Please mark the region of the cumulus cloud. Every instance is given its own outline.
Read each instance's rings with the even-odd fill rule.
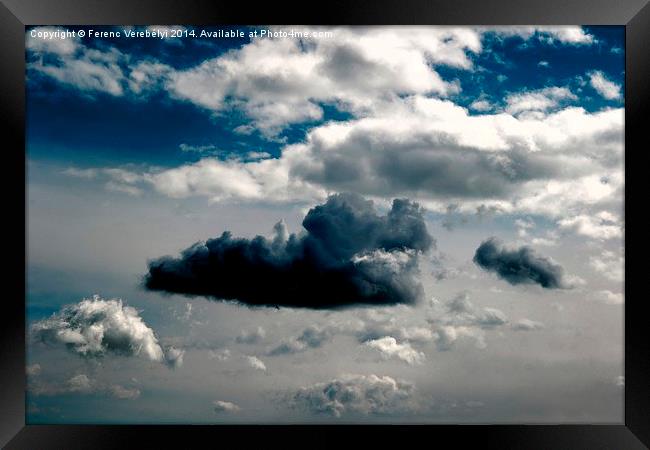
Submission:
[[[107,51],[103,51],[84,46],[79,38],[71,37],[64,39],[46,39],[33,37],[27,32],[26,47],[28,53],[27,70],[52,78],[63,84],[70,85],[87,92],[100,92],[115,96],[123,96],[126,78],[121,65],[125,62],[125,55],[113,47]],[[38,27],[34,31],[44,33],[52,33],[63,30],[53,27]],[[57,63],[52,63],[53,58]]]
[[[263,327],[259,326],[257,328],[251,331],[244,331],[239,335],[235,339],[237,343],[250,344],[255,344],[260,342],[266,337],[266,332]]]
[[[174,348],[176,347],[169,347],[165,352],[165,362],[169,367],[174,368],[180,368],[183,364],[183,359],[185,352],[185,350]]]
[[[480,329],[468,326],[461,326],[445,325],[438,328],[435,335],[435,342],[439,351],[447,351],[451,349],[459,339],[466,338],[475,342],[476,348],[483,349],[487,347],[484,332]]]
[[[595,71],[590,73],[589,74],[589,78],[590,84],[600,95],[606,99],[611,100],[615,100],[621,98],[621,86],[607,79],[604,74],[600,71]]]
[[[386,336],[378,339],[368,341],[364,344],[373,349],[377,350],[384,359],[396,358],[406,362],[408,365],[420,364],[424,361],[425,357],[424,353],[416,350],[407,342],[403,343],[398,343],[394,337],[390,336]]]
[[[100,358],[110,354],[129,357],[137,357],[166,364],[170,368],[182,367],[185,350],[172,347],[163,348],[155,334],[154,330],[146,324],[135,308],[124,305],[121,299],[103,299],[97,294],[91,298],[84,299],[78,303],[65,306],[58,312],[48,318],[37,321],[30,328],[30,335],[33,340],[49,345],[60,345],[80,356],[90,358]]]
[[[50,27],[35,27],[33,31],[37,36],[32,38],[32,30],[26,32],[27,69],[29,73],[51,78],[62,84],[79,90],[87,95],[102,93],[118,97],[126,95],[142,96],[162,86],[162,82],[171,71],[171,67],[153,60],[140,60],[134,55],[122,53],[115,47],[96,48],[84,45],[78,36],[61,39],[40,38],[37,34],[62,32],[66,28]],[[168,42],[181,40],[168,38]]]
[[[274,355],[291,354],[301,352],[310,349],[318,348],[331,339],[332,335],[332,329],[315,326],[309,326],[298,336],[284,341],[270,351],[269,355],[276,356]]]
[[[469,108],[476,111],[483,112],[492,110],[494,106],[488,101],[484,99],[478,99],[474,101],[469,105]]]
[[[536,111],[544,112],[557,107],[564,101],[576,100],[577,98],[570,90],[564,87],[547,87],[542,89],[520,93],[511,94],[506,97],[506,111],[511,114],[518,114],[523,112]]]
[[[82,356],[95,357],[112,354],[141,357],[152,361],[163,362],[164,353],[153,330],[145,323],[135,308],[123,305],[120,299],[105,300],[95,294],[92,299],[85,299],[78,303],[66,306],[50,317],[36,322],[31,327],[31,335],[38,341],[55,345],[63,345],[71,351]]]
[[[564,269],[551,259],[538,254],[531,248],[527,246],[516,248],[507,247],[497,238],[492,237],[481,243],[475,253],[473,260],[477,265],[487,271],[495,273],[498,277],[513,285],[524,284],[537,284],[546,289],[553,289],[570,288],[571,285],[564,273]]]
[[[469,293],[465,291],[456,295],[446,304],[447,312],[443,316],[438,319],[433,319],[430,321],[443,323],[450,325],[486,328],[494,328],[508,323],[508,317],[501,311],[495,308],[488,307],[478,308],[470,301]]]
[[[267,369],[265,363],[257,357],[255,356],[245,356],[245,359],[248,365],[254,369],[257,370],[265,372]]]
[[[621,238],[623,233],[623,228],[617,216],[607,211],[601,211],[592,215],[578,215],[557,221],[560,228],[574,231],[578,234],[594,239],[601,240],[605,240],[617,238]]]
[[[595,38],[584,30],[586,29],[579,26],[509,26],[507,27],[492,27],[484,29],[480,28],[485,32],[494,33],[502,37],[512,37],[516,36],[525,40],[534,39],[550,44],[556,43],[570,45],[590,45],[595,43]]]
[[[234,403],[221,400],[215,400],[213,403],[213,407],[214,411],[218,414],[227,413],[237,413],[242,409]]]
[[[179,258],[165,257],[150,262],[144,285],[150,290],[238,301],[245,304],[263,306],[283,306],[322,309],[350,306],[360,304],[385,305],[400,303],[412,304],[422,296],[422,288],[415,278],[418,254],[434,246],[434,239],[428,234],[420,206],[407,200],[394,199],[391,210],[384,216],[377,215],[373,203],[355,194],[339,194],[330,196],[325,204],[314,207],[306,215],[302,224],[306,232],[300,235],[288,235],[280,225],[273,240],[258,236],[253,239],[233,238],[229,232],[224,232],[220,237],[196,244],[182,252]]]
[[[623,112],[621,108],[590,112],[578,107],[568,107],[538,116],[505,113],[473,115],[463,108],[449,101],[419,96],[398,99],[381,106],[370,115],[341,122],[330,122],[311,128],[304,141],[285,146],[277,158],[249,161],[209,158],[168,169],[151,168],[139,173],[138,186],[152,188],[163,195],[175,198],[199,196],[215,201],[237,200],[248,201],[258,200],[279,202],[321,200],[329,192],[350,191],[373,197],[402,196],[417,199],[431,209],[443,210],[451,203],[460,204],[463,211],[473,211],[481,205],[504,213],[517,212],[555,216],[605,204],[622,195],[623,179],[621,171],[623,138]]]
[[[446,27],[428,27],[390,28],[361,27],[347,28],[327,28],[336,38],[314,40],[280,39],[255,39],[241,48],[205,61],[198,66],[168,74],[166,86],[173,96],[217,112],[224,110],[233,99],[252,121],[256,129],[268,136],[276,134],[289,124],[321,119],[323,114],[321,103],[335,103],[340,108],[360,113],[382,99],[408,94],[434,94],[445,96],[457,92],[459,88],[454,82],[444,81],[434,68],[434,64],[469,69],[472,64],[467,52],[479,52],[481,48],[479,35],[474,30]]]
[[[292,399],[292,404],[296,407],[304,409],[314,414],[322,414],[337,417],[343,417],[353,415],[385,415],[412,412],[415,407],[414,386],[408,382],[400,381],[388,376],[372,375],[347,375],[325,383],[319,383],[302,388],[295,393]]]

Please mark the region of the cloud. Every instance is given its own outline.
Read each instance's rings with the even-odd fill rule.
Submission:
[[[229,359],[231,355],[231,351],[228,349],[223,349],[218,351],[210,350],[209,349],[208,357],[211,359],[216,359],[219,361],[225,361]]]
[[[536,253],[532,248],[525,246],[517,248],[509,248],[496,238],[492,237],[483,242],[477,249],[473,260],[475,264],[487,271],[493,272],[500,278],[513,285],[524,284],[537,284],[546,289],[570,288],[562,267],[550,259]]]
[[[172,368],[180,368],[183,364],[183,359],[185,352],[185,350],[174,348],[176,347],[169,347],[165,353],[165,361],[168,366]]]
[[[395,358],[402,360],[409,364],[409,365],[420,364],[424,361],[425,357],[424,353],[413,349],[409,343],[398,343],[394,337],[386,336],[378,339],[367,341],[365,345],[378,351],[384,359]]]
[[[624,278],[624,259],[622,255],[618,255],[611,251],[605,250],[600,255],[589,257],[589,265],[596,271],[611,281],[618,282],[622,282]]]
[[[96,48],[84,45],[78,36],[55,39],[32,37],[32,33],[53,33],[65,31],[65,28],[47,27],[37,27],[26,33],[27,66],[28,74],[37,74],[51,78],[62,84],[75,88],[87,95],[101,93],[119,97],[127,95],[144,96],[154,89],[159,88],[172,69],[171,67],[153,60],[138,60],[137,55],[125,54],[113,47]],[[182,41],[179,39],[168,39],[167,42]]]
[[[427,231],[420,206],[407,200],[394,199],[391,210],[384,216],[377,215],[373,203],[355,194],[337,194],[329,197],[326,203],[312,208],[305,217],[302,224],[306,232],[300,235],[292,234],[288,236],[283,226],[276,227],[276,235],[272,240],[259,236],[252,239],[235,238],[228,232],[224,232],[220,237],[196,244],[182,252],[179,258],[165,257],[150,262],[144,285],[150,290],[227,300],[235,300],[248,305],[265,306],[283,306],[319,309],[352,306],[361,304],[386,305],[400,303],[413,304],[422,296],[422,288],[415,278],[419,253],[433,247],[434,241]]]
[[[254,369],[257,370],[265,372],[267,369],[265,363],[257,357],[255,356],[245,356],[245,359],[248,365]]]
[[[460,205],[460,212],[474,211],[481,206],[503,213],[520,212],[556,217],[562,213],[586,214],[585,210],[606,204],[622,196],[623,108],[589,112],[579,107],[568,107],[539,115],[502,113],[474,115],[450,101],[413,96],[391,101],[374,110],[371,115],[340,122],[330,122],[311,128],[304,141],[285,146],[278,157],[252,161],[209,158],[167,169],[149,168],[139,173],[138,187],[148,187],[170,198],[205,197],[212,201],[308,202],[325,198],[327,192],[353,192],[372,197],[401,196],[416,199],[431,209],[444,211],[451,202]],[[513,101],[512,107],[524,108],[521,97]],[[529,104],[525,108],[546,108]]]
[[[460,326],[446,325],[441,327],[436,331],[435,338],[436,345],[439,351],[447,351],[451,349],[460,338],[468,338],[474,341],[475,345],[478,349],[483,349],[487,347],[485,340],[484,332],[480,329],[467,326]]]
[[[69,176],[78,178],[91,179],[97,177],[98,173],[98,169],[80,169],[71,167],[62,171],[63,174]]]
[[[524,318],[519,320],[512,324],[512,329],[516,331],[527,331],[540,330],[545,327],[543,323]]]
[[[600,211],[599,213],[588,215],[577,215],[558,221],[558,225],[562,229],[574,230],[576,233],[593,239],[604,240],[621,238],[623,233],[623,228],[617,216],[606,211]]]
[[[213,403],[213,407],[214,411],[218,414],[227,413],[236,413],[242,410],[240,407],[234,403],[220,400],[215,400]]]
[[[114,397],[120,399],[135,399],[139,397],[141,393],[138,389],[134,388],[126,388],[120,385],[111,385],[109,388],[110,394]]]
[[[577,26],[509,26],[505,27],[500,27],[480,28],[485,32],[494,33],[502,37],[512,37],[516,36],[526,40],[533,38],[545,43],[552,44],[558,43],[569,45],[590,45],[595,42],[595,38],[586,32],[584,28]]]
[[[607,290],[602,290],[595,293],[592,299],[609,305],[620,305],[624,303],[624,297],[622,293],[615,293],[611,291]]]
[[[332,335],[332,330],[327,328],[323,328],[315,326],[310,326],[303,331],[301,335],[284,341],[269,352],[269,355],[276,356],[274,355],[291,354],[301,352],[310,349],[318,348],[331,339]]]
[[[71,37],[64,39],[45,39],[31,36],[31,32],[27,32],[26,47],[29,55],[27,65],[29,71],[38,73],[52,78],[63,84],[71,85],[82,91],[89,92],[100,92],[115,96],[121,96],[124,92],[123,82],[127,81],[121,66],[126,57],[114,47],[107,51],[103,51],[84,46],[79,38]],[[63,30],[52,27],[40,27],[35,29],[35,32],[54,32]],[[52,63],[53,58],[57,63]]]
[[[494,328],[508,323],[508,317],[501,311],[495,308],[488,307],[478,308],[470,301],[469,292],[461,292],[452,298],[446,305],[447,309],[447,313],[440,318],[432,321],[435,322],[441,322],[448,325],[487,328]]]
[[[372,375],[346,375],[328,382],[315,384],[298,390],[292,398],[292,404],[296,407],[304,409],[314,414],[322,414],[337,417],[342,417],[355,414],[362,415],[383,415],[407,413],[413,410],[415,406],[414,386],[408,382],[396,380],[388,376]]]
[[[489,101],[482,99],[477,99],[469,105],[469,108],[476,111],[483,112],[489,111],[493,109],[494,107]]]
[[[534,111],[545,112],[559,106],[561,102],[571,100],[576,100],[577,98],[570,90],[564,87],[547,87],[542,89],[513,94],[508,95],[505,99],[506,105],[505,111],[513,115],[525,112]]]
[[[225,110],[234,103],[250,118],[255,129],[268,136],[276,135],[289,124],[317,120],[323,117],[322,103],[334,104],[341,109],[362,113],[374,104],[387,98],[410,94],[434,94],[444,96],[457,92],[459,88],[454,82],[444,81],[434,68],[434,64],[468,69],[473,65],[467,53],[481,51],[480,37],[474,30],[448,27],[411,27],[407,28],[387,27],[346,27],[326,29],[334,33],[335,39],[302,40],[294,39],[254,39],[248,44],[185,70],[171,72],[167,76],[166,85],[172,96],[218,113]]]
[[[615,100],[621,98],[621,86],[607,79],[604,74],[600,71],[595,71],[588,74],[589,76],[590,84],[600,95],[606,99],[611,100]]]
[[[89,357],[99,357],[109,354],[140,357],[153,361],[164,362],[164,353],[153,330],[144,322],[136,309],[125,305],[118,299],[105,300],[96,295],[89,299],[85,299],[78,303],[66,306],[50,317],[36,322],[31,327],[31,334],[34,339],[51,345],[63,345],[69,350],[79,355]]]
[[[85,374],[78,374],[61,383],[46,383],[41,381],[34,383],[30,383],[27,388],[29,393],[36,396],[51,396],[75,394],[90,395],[100,394],[118,399],[132,400],[138,398],[141,393],[139,389],[135,388],[129,388],[116,384],[108,384],[92,379]]]
[[[254,330],[250,332],[244,331],[235,339],[237,343],[248,344],[255,344],[260,342],[266,337],[266,333],[263,327],[259,326]]]
[[[39,375],[42,369],[40,365],[41,364],[36,363],[28,366],[26,366],[26,374],[29,376],[35,376]]]

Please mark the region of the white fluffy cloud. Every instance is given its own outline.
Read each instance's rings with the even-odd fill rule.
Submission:
[[[520,93],[511,94],[507,96],[505,100],[506,104],[506,112],[514,115],[525,112],[535,111],[544,112],[558,107],[562,101],[576,100],[577,98],[568,88],[562,87],[548,87],[542,89]]]
[[[331,39],[305,40],[259,38],[241,48],[206,61],[196,67],[168,74],[167,86],[172,95],[217,112],[226,109],[233,98],[252,120],[258,130],[271,135],[279,131],[288,124],[321,119],[323,112],[319,103],[337,103],[340,107],[361,113],[376,102],[391,96],[410,94],[435,94],[444,96],[458,91],[458,84],[444,81],[434,69],[432,65],[446,65],[466,69],[472,66],[466,52],[479,52],[481,48],[480,36],[473,30],[447,27],[395,28],[356,27],[331,29],[335,36]]]
[[[595,42],[594,37],[586,32],[582,27],[576,26],[510,26],[506,27],[497,27],[484,30],[495,33],[500,36],[505,37],[511,37],[516,36],[526,40],[528,39],[535,38],[547,43],[552,44],[557,43],[573,45],[589,45]]]
[[[165,364],[171,368],[182,367],[185,351],[172,346],[164,349],[160,344],[153,329],[146,324],[135,308],[124,305],[121,299],[103,299],[96,294],[92,298],[84,299],[78,303],[65,306],[60,311],[45,319],[35,322],[30,329],[32,338],[49,345],[62,345],[76,354],[87,357],[101,357],[107,355],[138,357]]]
[[[242,409],[234,403],[226,401],[220,400],[214,400],[213,405],[214,410],[217,414],[226,413],[237,413]]]
[[[105,300],[96,295],[89,299],[85,299],[78,303],[66,306],[59,312],[47,318],[34,323],[31,328],[32,336],[38,340],[51,344],[62,344],[75,353],[86,356],[101,356],[108,353],[145,358],[154,361],[162,362],[164,357],[163,351],[154,332],[143,320],[136,309],[125,305],[118,299]]]
[[[104,51],[94,49],[84,46],[79,38],[53,39],[32,38],[28,32],[26,43],[26,49],[32,55],[27,64],[28,69],[50,77],[64,84],[72,85],[83,91],[94,92],[103,92],[116,96],[120,96],[124,94],[123,83],[126,79],[120,64],[126,56],[114,48]],[[36,29],[36,32],[55,32],[60,29],[52,27],[41,27]],[[53,64],[45,58],[56,58],[59,64]]]
[[[414,393],[415,389],[413,385],[404,381],[400,381],[388,376],[372,375],[346,375],[325,383],[320,383],[305,387],[296,392],[292,399],[295,406],[303,408],[314,414],[324,414],[339,417],[355,414],[367,415],[407,413],[415,408]]]
[[[613,100],[621,98],[621,86],[607,79],[604,74],[600,71],[594,71],[589,74],[590,85],[603,97],[609,100]]]
[[[183,365],[183,361],[185,350],[174,348],[176,347],[169,347],[165,352],[165,361],[168,366],[172,368],[178,368]]]
[[[245,360],[249,366],[256,370],[258,370],[264,372],[267,370],[265,363],[257,357],[255,356],[245,356]]]
[[[605,240],[618,238],[622,238],[623,228],[617,216],[607,211],[601,211],[593,215],[579,215],[560,220],[558,224],[560,228],[572,230],[578,234],[599,240]]]
[[[367,341],[365,345],[373,349],[377,350],[384,359],[396,358],[406,362],[410,365],[419,364],[423,362],[425,358],[424,353],[416,350],[407,342],[403,343],[398,343],[394,337],[386,336],[381,338]]]

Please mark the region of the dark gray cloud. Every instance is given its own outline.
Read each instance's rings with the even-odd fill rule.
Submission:
[[[573,169],[559,164],[556,157],[533,153],[517,148],[504,152],[494,153],[459,145],[456,138],[443,132],[433,135],[429,133],[414,133],[408,137],[399,133],[391,134],[382,129],[370,134],[366,129],[359,128],[351,131],[344,140],[331,148],[318,141],[311,143],[310,152],[317,165],[310,159],[296,162],[291,170],[291,175],[332,190],[357,192],[366,195],[393,195],[396,191],[411,196],[469,199],[487,199],[508,197],[525,183],[534,180],[552,178],[563,178],[576,173]],[[455,216],[448,215],[447,219],[459,219]]]
[[[431,248],[435,243],[426,228],[421,208],[409,200],[395,199],[389,212],[384,216],[378,215],[372,202],[354,194],[337,194],[329,197],[325,204],[312,208],[301,222],[306,232],[288,235],[282,225],[276,226],[274,239],[257,236],[253,239],[233,238],[231,232],[225,232],[219,237],[196,244],[185,250],[176,258],[167,256],[150,262],[144,283],[149,290],[236,301],[253,306],[284,306],[319,309],[343,307],[362,304],[370,305],[413,304],[422,296],[422,288],[415,278],[418,262],[418,254]]]
[[[551,289],[565,288],[569,287],[565,281],[563,268],[550,259],[540,255],[527,245],[519,248],[507,248],[498,238],[492,237],[485,241],[477,248],[473,261],[482,268],[495,274],[512,285],[525,284],[538,284],[544,288]]]

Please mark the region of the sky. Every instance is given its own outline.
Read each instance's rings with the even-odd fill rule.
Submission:
[[[171,26],[47,27],[26,28],[27,306],[27,423],[623,423],[624,137],[624,27],[521,27],[211,27]]]

